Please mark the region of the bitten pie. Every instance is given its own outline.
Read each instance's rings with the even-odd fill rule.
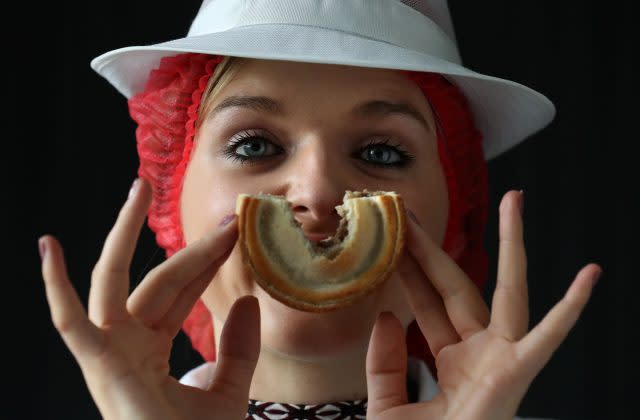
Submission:
[[[320,312],[340,308],[371,292],[391,275],[404,248],[406,225],[406,215],[402,198],[394,192],[365,192],[346,191],[342,205],[335,207],[342,219],[335,235],[314,244],[306,238],[300,224],[295,220],[290,204],[284,197],[262,194],[253,195],[241,194],[237,200],[236,212],[239,220],[239,241],[245,263],[250,266],[259,285],[274,298],[291,307],[305,311]]]

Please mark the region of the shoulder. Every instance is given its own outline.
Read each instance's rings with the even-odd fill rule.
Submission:
[[[199,388],[204,390],[208,389],[214,374],[216,367],[216,362],[206,362],[192,369],[185,374],[180,378],[179,382],[186,385]]]
[[[412,383],[415,387],[417,401],[429,401],[435,397],[440,391],[436,382],[433,376],[429,370],[425,362],[416,358],[408,357],[407,375],[408,383]]]

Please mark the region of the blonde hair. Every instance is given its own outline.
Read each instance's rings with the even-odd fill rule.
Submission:
[[[233,78],[239,69],[246,60],[239,57],[225,56],[223,60],[218,64],[209,80],[203,93],[198,112],[198,117],[196,121],[196,127],[200,127],[210,113],[213,106],[214,99],[217,95]]]

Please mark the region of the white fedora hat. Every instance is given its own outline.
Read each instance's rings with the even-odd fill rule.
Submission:
[[[486,159],[491,159],[546,126],[555,116],[555,107],[544,95],[515,82],[477,73],[462,65],[446,0],[204,0],[189,30],[187,37],[153,45],[121,48],[103,54],[91,61],[91,67],[128,98],[143,89],[150,71],[158,66],[162,57],[188,52],[265,59],[371,67],[440,73],[457,86],[468,98],[478,129],[484,134],[484,150]]]

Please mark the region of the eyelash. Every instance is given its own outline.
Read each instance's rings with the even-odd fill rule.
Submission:
[[[403,168],[408,166],[416,159],[398,143],[392,143],[390,139],[372,140],[366,145],[360,148],[352,154],[353,158],[362,160],[366,164],[387,169],[392,168]],[[221,153],[228,159],[241,164],[255,164],[262,160],[268,159],[274,157],[275,155],[253,158],[237,154],[236,151],[243,143],[247,143],[249,140],[260,139],[270,143],[273,147],[277,149],[279,154],[285,150],[258,132],[244,132],[239,134],[234,138],[230,140]],[[400,158],[399,162],[387,163],[387,164],[369,160],[361,159],[361,154],[368,149],[377,146],[383,146],[391,148]]]

